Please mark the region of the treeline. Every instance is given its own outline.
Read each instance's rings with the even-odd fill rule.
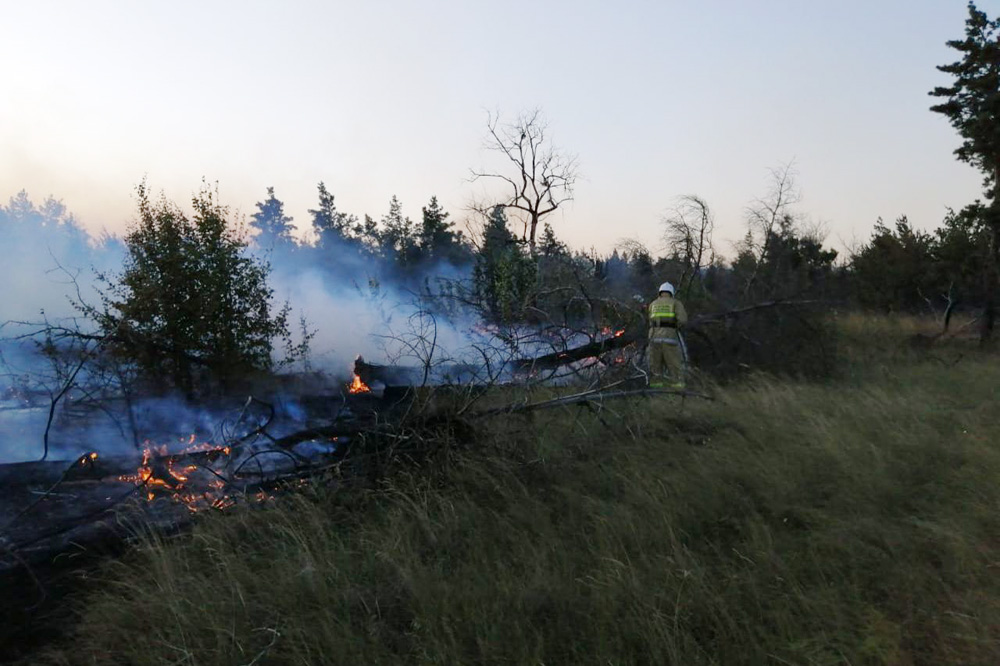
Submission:
[[[270,253],[275,261],[283,261],[295,256],[297,262],[343,277],[357,277],[358,273],[372,275],[391,271],[394,278],[404,281],[427,272],[430,268],[444,264],[458,267],[472,264],[474,251],[473,246],[434,197],[422,209],[421,217],[417,222],[402,213],[402,203],[394,195],[390,200],[389,211],[377,221],[368,214],[361,217],[338,210],[334,195],[320,181],[316,207],[308,210],[312,242],[303,242],[294,237],[294,219],[284,213],[284,203],[275,196],[274,188],[268,188],[266,198],[256,204],[256,211],[250,216],[250,225],[254,231],[252,245]]]
[[[891,227],[878,220],[869,242],[860,248],[851,259],[850,272],[854,297],[860,306],[880,312],[951,312],[957,307],[975,309],[983,306],[992,288],[989,281],[990,225],[988,207],[977,202],[957,212],[949,211],[940,226],[929,233],[915,229],[906,216],[899,217]]]
[[[341,212],[325,183],[319,183],[316,207],[308,210],[311,241],[303,241],[272,187],[243,227],[206,187],[191,199],[196,214],[190,218],[174,203],[151,196],[144,182],[139,187],[139,213],[125,237],[90,238],[59,202],[50,198],[37,207],[23,191],[0,208],[0,238],[22,249],[8,268],[8,278],[27,289],[54,270],[77,276],[96,264],[104,304],[83,311],[109,329],[131,320],[201,322],[217,301],[230,307],[218,321],[246,321],[247,341],[220,344],[218,336],[181,322],[173,327],[195,337],[204,335],[206,348],[248,349],[251,365],[260,366],[272,350],[270,338],[289,336],[289,306],[275,303],[267,281],[274,265],[289,271],[317,270],[330,285],[367,292],[391,286],[435,298],[441,311],[470,308],[487,323],[612,327],[642,322],[642,308],[663,281],[672,281],[693,312],[714,312],[776,301],[808,301],[844,307],[938,315],[981,307],[986,298],[989,243],[988,208],[978,203],[947,215],[938,229],[926,233],[915,229],[903,215],[891,229],[879,219],[869,240],[846,257],[823,245],[822,232],[803,223],[797,210],[791,169],[775,170],[771,194],[749,210],[746,233],[730,262],[716,252],[713,239],[714,217],[706,200],[684,196],[661,222],[667,252],[658,254],[636,242],[624,241],[609,254],[571,248],[544,219],[534,248],[513,230],[505,205],[494,205],[471,219],[469,234],[459,228],[433,196],[416,222],[405,216],[396,196],[381,219]],[[168,293],[190,310],[185,316],[160,310],[170,307]],[[242,315],[233,310],[239,288],[249,297]],[[3,320],[24,315],[22,308],[4,307]],[[188,339],[178,346],[189,351],[198,345]],[[215,282],[198,277],[199,270],[212,275]]]

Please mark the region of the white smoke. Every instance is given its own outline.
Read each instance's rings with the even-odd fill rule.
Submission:
[[[302,316],[313,335],[308,358],[283,370],[289,373],[301,370],[304,364],[326,376],[330,384],[312,389],[333,393],[350,378],[352,364],[358,354],[375,363],[444,363],[468,358],[476,318],[427,295],[428,286],[467,278],[467,272],[444,263],[402,280],[391,265],[381,265],[347,249],[323,258],[336,261],[334,271],[304,261],[309,251],[300,251],[296,259],[269,257],[272,267],[269,283],[274,292],[274,307],[290,304],[293,330]],[[0,292],[0,419],[0,463],[39,459],[51,401],[61,385],[52,365],[37,352],[37,339],[17,340],[33,328],[17,322],[45,322],[88,328],[74,302],[100,305],[100,290],[107,288],[96,279],[99,272],[112,276],[122,268],[123,243],[113,238],[99,242],[84,233],[60,203],[50,199],[37,208],[23,192],[0,208],[0,243],[10,249],[0,275],[4,287]],[[83,418],[58,408],[50,434],[50,459],[73,459],[86,452],[119,453],[134,452],[137,437],[172,437],[191,432],[206,437],[228,414],[233,405],[194,406],[177,397],[134,398],[127,418],[121,401],[108,405],[107,414],[92,410]],[[294,396],[276,398],[286,419],[303,418]],[[275,360],[281,360],[283,349],[275,347]]]

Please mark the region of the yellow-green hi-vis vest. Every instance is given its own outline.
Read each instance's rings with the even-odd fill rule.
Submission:
[[[649,307],[649,339],[654,340],[676,340],[678,321],[674,297],[659,297],[652,302]]]

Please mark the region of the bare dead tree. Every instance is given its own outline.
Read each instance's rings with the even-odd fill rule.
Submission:
[[[672,249],[683,264],[684,268],[681,279],[677,287],[679,292],[685,297],[689,296],[691,287],[696,280],[700,280],[702,268],[711,263],[714,257],[712,238],[714,227],[714,216],[705,200],[695,195],[686,195],[678,198],[675,205],[663,220],[664,230],[663,240],[668,249]]]
[[[615,248],[625,254],[632,255],[645,254],[651,256],[653,255],[643,242],[637,239],[625,237],[627,238],[620,238],[615,244]]]
[[[535,252],[537,228],[541,219],[573,199],[575,183],[578,177],[577,158],[553,147],[549,139],[547,123],[539,109],[521,114],[514,123],[501,123],[499,112],[488,114],[485,149],[502,154],[505,168],[495,170],[471,169],[471,180],[492,179],[503,183],[506,194],[492,205],[504,205],[508,211],[516,211],[523,225],[522,240],[528,243],[531,253]]]
[[[746,217],[748,226],[747,249],[754,257],[754,269],[744,285],[744,294],[748,296],[759,276],[760,269],[766,264],[772,249],[772,243],[781,229],[781,225],[791,218],[790,208],[800,200],[795,181],[796,172],[793,161],[782,166],[770,169],[771,188],[766,196],[756,200],[746,208]]]

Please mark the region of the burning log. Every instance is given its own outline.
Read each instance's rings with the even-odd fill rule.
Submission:
[[[572,363],[600,356],[606,353],[622,349],[645,338],[645,331],[631,331],[619,330],[606,339],[594,341],[571,349],[555,352],[534,358],[517,360],[514,366],[520,370],[551,370]]]
[[[35,462],[0,465],[0,576],[28,564],[45,563],[68,548],[85,548],[110,538],[117,540],[127,537],[127,531],[113,518],[118,506],[133,498],[140,501],[127,503],[156,528],[178,529],[190,521],[183,516],[207,509],[224,509],[240,501],[262,499],[250,494],[296,480],[339,464],[351,452],[348,444],[357,434],[388,426],[399,412],[405,411],[407,400],[391,400],[368,393],[325,397],[322,403],[339,402],[326,424],[274,436],[267,431],[274,417],[273,406],[252,398],[246,402],[236,421],[241,427],[229,430],[226,443],[197,442],[194,435],[183,440],[180,451],[169,452],[166,446],[147,444],[141,458],[130,456],[116,457],[90,452],[71,462]],[[255,404],[264,407],[264,413],[253,416],[248,413]]]
[[[343,458],[344,452],[332,442],[308,460],[283,449],[263,449],[238,452],[226,447],[195,450],[169,455],[158,453],[161,449],[147,448],[141,460],[130,457],[99,457],[95,454],[86,454],[59,473],[50,463],[26,463],[15,465],[27,480],[0,487],[0,577],[27,564],[43,564],[70,548],[78,549],[100,544],[111,538],[126,538],[128,530],[114,518],[118,508],[131,498],[142,500],[126,504],[154,528],[178,529],[189,523],[190,516],[204,509],[228,507],[243,499],[267,499],[251,494],[300,477],[305,472],[312,472]],[[262,456],[284,459],[285,463],[262,462]],[[103,463],[89,472],[80,472],[98,459]],[[0,466],[0,475],[8,477],[6,466]]]
[[[356,359],[354,365],[354,372],[355,382],[362,386],[369,387],[375,386],[379,388],[420,386],[427,384],[428,371],[421,367],[416,366],[388,365],[375,364],[366,362],[360,354]]]

